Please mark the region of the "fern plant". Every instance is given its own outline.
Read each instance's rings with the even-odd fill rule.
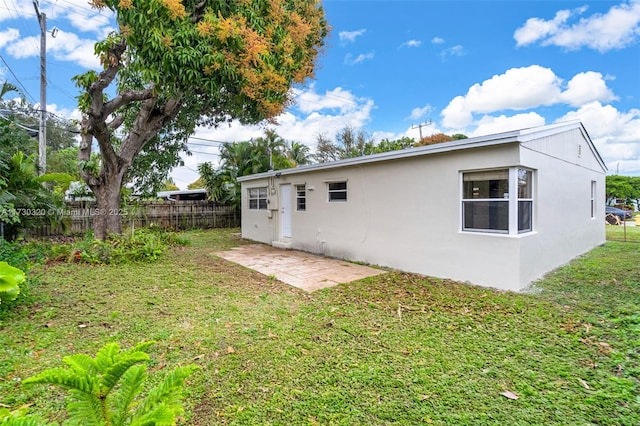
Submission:
[[[24,381],[25,385],[38,383],[58,385],[67,388],[72,395],[67,406],[69,419],[64,423],[70,425],[97,426],[154,426],[175,425],[178,417],[183,413],[182,396],[184,381],[197,367],[192,365],[174,369],[155,387],[148,392],[145,397],[140,397],[147,374],[146,362],[150,360],[147,350],[155,342],[143,342],[131,349],[122,351],[117,343],[108,343],[97,352],[95,359],[82,353],[66,357],[62,360],[68,367],[50,369]]]

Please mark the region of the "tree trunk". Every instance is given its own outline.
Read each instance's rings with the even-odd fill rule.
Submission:
[[[96,208],[91,212],[93,223],[94,238],[104,240],[111,234],[120,234],[122,231],[121,190],[124,173],[111,173],[104,175],[102,184],[93,187],[92,189],[96,198]]]

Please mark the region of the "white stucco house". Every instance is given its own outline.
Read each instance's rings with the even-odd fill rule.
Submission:
[[[252,175],[241,178],[242,194],[242,237],[259,242],[412,272],[506,290],[520,291],[551,270],[605,242],[605,165],[581,122],[567,122],[379,154]]]

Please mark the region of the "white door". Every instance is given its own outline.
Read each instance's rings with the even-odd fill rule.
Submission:
[[[280,237],[288,238],[292,238],[291,225],[291,208],[292,202],[291,189],[291,185],[287,184],[280,186]]]

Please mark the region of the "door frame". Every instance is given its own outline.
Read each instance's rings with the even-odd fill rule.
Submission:
[[[280,198],[279,207],[279,238],[292,238],[292,208],[293,204],[292,197],[292,185],[288,183],[286,184],[280,184],[280,189],[279,194]]]

